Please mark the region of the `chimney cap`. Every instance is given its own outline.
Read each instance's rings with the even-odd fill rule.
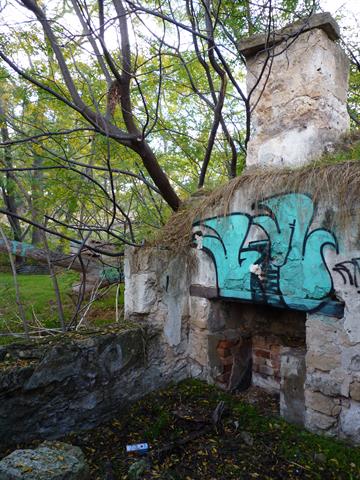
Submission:
[[[249,37],[239,42],[240,53],[247,59],[258,53],[266,50],[266,48],[272,47],[284,41],[297,36],[302,33],[318,28],[323,29],[330,39],[334,41],[340,39],[340,29],[338,24],[329,12],[322,13],[314,14],[299,20],[271,33],[270,38],[265,34],[257,34]]]

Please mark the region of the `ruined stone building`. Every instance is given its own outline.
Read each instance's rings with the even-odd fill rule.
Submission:
[[[141,320],[158,327],[161,337],[164,375],[174,378],[194,377],[213,382],[227,389],[245,388],[251,383],[269,391],[280,393],[281,415],[290,421],[305,425],[308,429],[360,442],[360,219],[356,165],[349,163],[315,167],[312,162],[333,149],[349,129],[349,118],[346,107],[349,61],[338,43],[339,27],[328,14],[319,14],[285,29],[270,38],[256,36],[242,43],[241,48],[247,64],[247,88],[251,95],[253,129],[244,174],[223,189],[226,202],[213,195],[193,226],[195,249],[188,249],[187,259],[171,250],[162,248],[128,249],[126,257],[126,314],[128,319]]]
[[[280,395],[280,414],[288,420],[305,426],[312,431],[340,437],[360,444],[360,220],[359,197],[360,174],[359,161],[334,164],[313,163],[322,155],[333,150],[350,128],[346,104],[349,67],[347,57],[339,45],[339,27],[328,14],[320,14],[286,28],[272,36],[251,38],[240,46],[247,63],[247,89],[251,92],[252,132],[244,173],[207,197],[195,197],[183,214],[189,216],[189,238],[170,221],[168,226],[174,242],[139,248],[129,247],[125,254],[125,317],[137,327],[124,332],[109,332],[77,342],[70,341],[47,350],[0,351],[0,355],[29,356],[34,360],[26,367],[10,370],[2,376],[2,409],[0,420],[3,441],[16,442],[60,436],[69,431],[90,428],[107,419],[127,403],[169,383],[191,377],[202,379],[228,390],[245,389],[251,384]]]

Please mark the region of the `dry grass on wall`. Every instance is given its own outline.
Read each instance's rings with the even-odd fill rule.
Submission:
[[[255,203],[271,195],[293,192],[306,193],[310,194],[315,204],[325,202],[336,206],[337,214],[344,225],[350,217],[355,204],[359,204],[360,182],[360,136],[358,131],[354,142],[346,139],[341,149],[332,154],[308,165],[296,168],[262,167],[246,169],[242,175],[234,179],[210,192],[200,191],[184,202],[181,209],[172,215],[168,222],[163,228],[153,244],[165,247],[180,253],[186,251],[191,243],[192,237],[192,224],[211,215],[210,212],[216,208],[217,213],[221,208],[224,215],[229,212],[229,206],[235,191],[241,188],[246,188]],[[351,158],[351,160],[344,160],[344,158]]]

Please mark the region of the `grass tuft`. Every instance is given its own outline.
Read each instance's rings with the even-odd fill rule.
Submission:
[[[318,160],[306,165],[294,168],[286,167],[254,167],[246,169],[240,176],[217,188],[212,191],[200,190],[183,203],[179,211],[174,213],[160,232],[153,245],[162,246],[177,252],[186,252],[192,241],[192,224],[209,216],[208,212],[215,209],[218,214],[221,210],[223,215],[229,214],[230,204],[234,194],[239,188],[246,188],[255,204],[264,198],[272,195],[292,192],[307,193],[311,195],[315,204],[322,201],[335,206],[334,222],[339,220],[344,227],[351,217],[359,199],[360,183],[360,132],[354,132],[352,136],[346,137],[337,150],[330,154],[325,155]]]

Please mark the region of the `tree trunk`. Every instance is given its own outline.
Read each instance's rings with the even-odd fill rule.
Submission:
[[[13,172],[7,170],[5,183],[1,188],[4,203],[7,210],[12,213],[17,214],[17,209],[16,200],[14,192],[15,181],[13,176]],[[2,99],[0,97],[0,116],[1,128],[0,130],[2,142],[8,142],[10,138]],[[13,239],[20,242],[22,238],[21,227],[19,219],[9,214],[7,218],[13,234]],[[7,145],[4,149],[3,161],[5,168],[12,168],[12,160],[11,147]],[[15,262],[17,266],[22,263],[22,257],[16,256]]]

